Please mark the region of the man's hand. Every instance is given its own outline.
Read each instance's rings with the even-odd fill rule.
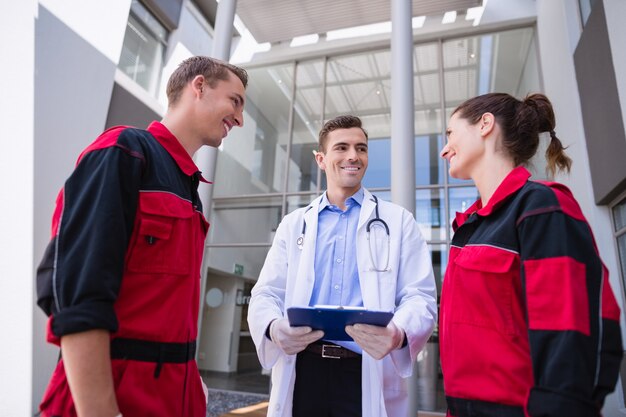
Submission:
[[[291,355],[301,352],[310,344],[323,337],[324,333],[320,330],[313,331],[310,327],[306,326],[294,327],[290,326],[287,318],[273,320],[270,326],[270,339],[279,346],[284,353]]]
[[[348,325],[345,328],[346,333],[351,336],[358,345],[372,357],[378,360],[383,358],[393,350],[400,348],[403,343],[405,335],[403,330],[396,326],[392,320],[386,327],[363,324]]]

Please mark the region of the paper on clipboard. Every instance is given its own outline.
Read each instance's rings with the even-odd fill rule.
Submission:
[[[393,316],[393,312],[383,311],[368,310],[362,307],[315,306],[313,307],[291,307],[287,309],[287,315],[291,326],[308,326],[315,330],[323,330],[325,334],[323,338],[327,340],[348,341],[354,340],[345,332],[345,326],[359,323],[375,325],[385,327],[389,322]]]

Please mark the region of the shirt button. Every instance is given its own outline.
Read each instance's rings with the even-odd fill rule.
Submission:
[[[275,406],[276,410],[280,410],[280,404],[276,404],[276,408]]]
[[[343,240],[343,236],[339,236],[338,238],[339,240]]]
[[[334,288],[335,290],[339,290],[339,285],[335,285]]]
[[[343,260],[339,258],[335,261],[340,264],[342,261]]]
[[[345,214],[341,214],[341,217],[344,218],[345,216]]]

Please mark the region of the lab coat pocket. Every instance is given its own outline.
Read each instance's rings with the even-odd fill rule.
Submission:
[[[477,326],[492,328],[506,334],[513,334],[515,330],[513,318],[513,305],[516,292],[515,285],[519,283],[519,257],[516,253],[492,246],[468,245],[461,250],[454,260],[457,271],[453,288],[453,297],[457,305],[451,310],[452,322],[469,324]]]
[[[190,203],[170,194],[156,193],[141,193],[139,208],[135,225],[138,229],[127,260],[128,269],[133,272],[151,274],[180,275],[189,275],[192,261],[192,247],[193,242],[192,223],[193,210]]]

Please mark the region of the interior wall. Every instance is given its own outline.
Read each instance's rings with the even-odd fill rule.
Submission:
[[[198,345],[198,367],[202,370],[225,372],[235,372],[237,368],[237,356],[239,347],[242,307],[236,305],[237,290],[243,290],[243,280],[234,277],[212,274],[210,271],[207,275],[206,291],[216,288],[221,290],[223,294],[223,303],[218,307],[209,307],[203,302],[203,311],[201,338]]]
[[[55,13],[40,3],[35,25],[34,134],[34,249],[33,269],[37,266],[50,237],[50,223],[56,197],[65,180],[70,174],[81,151],[99,135],[104,129],[114,82],[114,75],[122,44],[124,31],[130,7],[130,0],[124,0],[106,4],[107,11],[103,12],[97,7],[84,9],[80,7],[66,8],[53,1],[46,2],[54,5]],[[33,300],[31,306],[33,313],[33,390],[32,407],[36,410],[58,358],[58,349],[45,342],[46,317]],[[91,28],[79,23],[79,19],[96,22]],[[107,26],[106,36],[93,32]],[[81,12],[80,19],[74,16]],[[75,23],[71,28],[67,23]]]
[[[0,207],[0,280],[0,325],[4,343],[0,344],[0,415],[21,417],[32,416],[31,403],[32,350],[33,340],[32,328],[33,256],[33,167],[34,163],[33,110],[34,87],[32,82],[34,75],[34,26],[37,2],[33,0],[0,2],[0,58],[3,64],[0,68],[0,89],[2,96],[0,103],[0,123],[2,127],[2,151],[0,155],[0,185],[3,195],[3,203]]]
[[[571,19],[578,19],[578,7],[577,0],[537,0],[537,14],[538,40],[545,91],[553,104],[557,123],[556,130],[564,145],[568,146],[567,153],[573,160],[572,172],[568,175],[558,175],[556,180],[565,184],[571,189],[578,202],[594,233],[599,251],[610,273],[611,287],[620,289],[618,264],[612,230],[609,209],[604,206],[596,206],[592,197],[593,193],[590,170],[583,126],[580,99],[574,65],[572,45],[576,45],[580,36],[580,29],[576,30],[576,26],[571,24]],[[623,404],[618,393],[622,389],[618,387],[614,393],[608,396],[603,411],[603,415],[610,416],[624,415]],[[624,312],[624,300],[617,294],[618,303]],[[626,334],[623,313],[621,322],[622,334]]]

